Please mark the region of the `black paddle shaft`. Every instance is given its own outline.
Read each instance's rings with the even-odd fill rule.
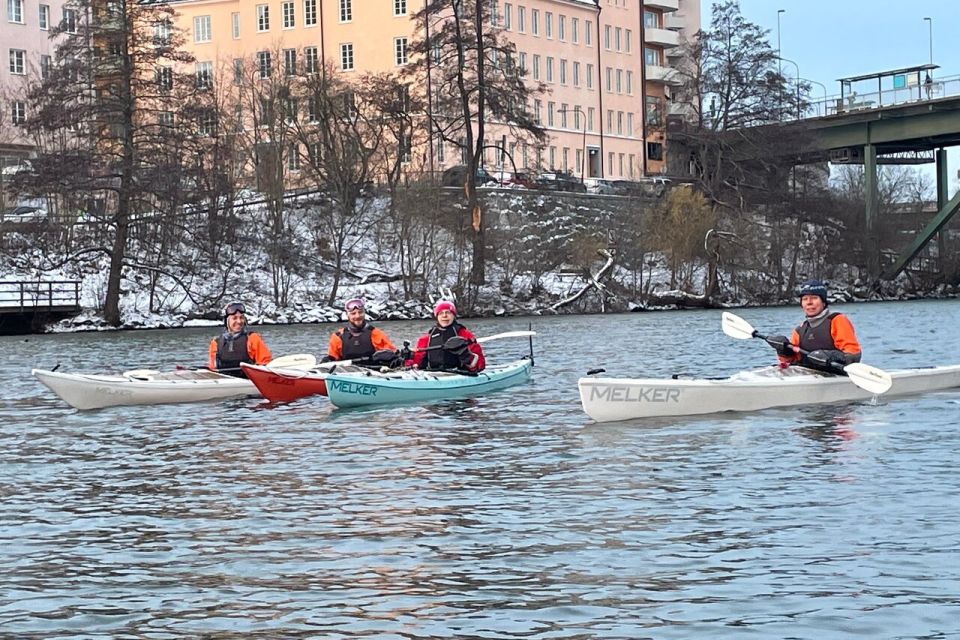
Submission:
[[[773,341],[767,336],[760,334],[757,330],[753,330],[752,337],[763,340],[772,346],[778,346],[779,343]],[[830,361],[826,364],[841,375],[846,375],[844,369],[844,365],[834,361]],[[807,356],[811,353],[809,351],[796,346],[797,351],[800,355]]]

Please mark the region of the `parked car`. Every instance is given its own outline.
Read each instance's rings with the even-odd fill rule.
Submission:
[[[4,222],[14,224],[25,224],[43,222],[47,219],[47,211],[38,207],[32,206],[17,206],[12,208],[0,211],[0,222]]]
[[[465,184],[467,167],[464,165],[456,165],[443,171],[441,178],[441,185],[448,187],[461,187]],[[496,179],[482,167],[478,167],[476,171],[475,178],[476,184],[479,186],[490,183],[497,183]]]
[[[506,186],[527,188],[528,189],[537,189],[536,180],[533,175],[527,172],[515,172],[505,184]]]
[[[585,193],[586,188],[582,180],[566,172],[550,172],[540,174],[536,180],[537,188],[547,191],[561,191]]]

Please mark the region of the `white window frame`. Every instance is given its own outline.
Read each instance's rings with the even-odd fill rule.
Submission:
[[[288,48],[283,50],[284,75],[289,76],[295,76],[297,72],[297,58],[296,54],[297,52],[295,48]]]
[[[26,50],[16,49],[11,48],[9,51],[9,70],[12,75],[26,75]]]
[[[197,61],[195,70],[196,80],[196,85],[198,89],[211,89],[213,85],[213,64],[209,61]]]
[[[394,0],[393,5],[393,16],[396,17],[407,16],[407,0]]]
[[[257,57],[257,71],[259,79],[266,79],[272,77],[272,56],[270,51],[258,51],[256,55]]]
[[[304,47],[304,68],[306,73],[316,73],[319,69],[319,64],[318,49],[316,46]]]
[[[408,45],[408,41],[407,37],[394,37],[394,61],[397,66],[403,66],[407,64],[409,60]]]
[[[547,56],[545,62],[545,82],[553,82],[553,62],[554,58],[551,56]]]
[[[315,26],[317,23],[317,0],[303,0],[304,26]]]
[[[49,30],[50,18],[50,6],[46,4],[40,4],[38,7],[38,20],[39,28],[44,31]]]
[[[352,21],[352,0],[340,0],[339,5],[339,22],[344,23]]]
[[[212,18],[210,15],[194,16],[194,43],[207,43],[212,41]]]
[[[295,6],[293,0],[285,0],[281,5],[282,29],[292,29],[296,27]]]
[[[523,6],[517,6],[517,31],[521,33],[525,33],[526,27],[526,8]]]
[[[11,123],[18,126],[25,124],[26,120],[26,102],[19,100],[15,100],[11,102]]]
[[[351,71],[355,69],[355,63],[353,43],[340,43],[340,67],[342,71]]]
[[[24,5],[23,0],[7,0],[7,19],[9,23],[24,24],[24,18],[23,13]]]
[[[571,42],[574,44],[579,44],[579,18],[575,17],[571,17]]]
[[[258,4],[256,7],[257,31],[259,33],[270,31],[270,19],[269,4]]]
[[[553,16],[552,12],[545,12],[544,17],[544,34],[547,39],[553,39]]]
[[[531,35],[539,37],[539,9],[531,9]]]
[[[241,34],[241,21],[239,12],[232,12],[231,15],[231,23],[232,39],[239,39]]]
[[[584,42],[585,46],[592,47],[592,21],[585,20],[584,29]]]
[[[71,34],[77,34],[77,13],[75,9],[64,7],[62,9],[63,24],[64,24],[64,32]]]
[[[509,3],[504,3],[503,14],[503,26],[504,30],[511,30],[512,26],[512,5]]]
[[[558,17],[558,33],[557,33],[559,41],[566,41],[566,16],[561,13]]]

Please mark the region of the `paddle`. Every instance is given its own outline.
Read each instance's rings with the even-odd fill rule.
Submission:
[[[855,385],[877,395],[882,394],[889,390],[892,385],[892,379],[889,373],[878,368],[862,363],[854,363],[843,366],[838,363],[831,363],[836,369],[846,374]],[[773,345],[777,344],[758,332],[745,320],[730,312],[723,312],[721,323],[722,330],[728,336],[738,339],[744,339],[759,338]],[[804,356],[810,353],[805,350],[799,349],[798,352]]]
[[[275,358],[270,361],[266,366],[281,368],[308,369],[314,367],[317,363],[316,357],[312,354],[300,353],[302,354],[292,354]],[[193,367],[177,365],[176,370],[207,370],[220,373],[241,371],[240,367],[225,368],[217,369],[211,369],[204,365]],[[133,370],[124,372],[124,376],[148,373],[151,370]]]

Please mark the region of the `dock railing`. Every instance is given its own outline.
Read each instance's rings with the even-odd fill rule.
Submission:
[[[0,313],[16,313],[50,311],[67,311],[80,308],[80,282],[72,280],[40,280],[26,281],[0,280]]]

